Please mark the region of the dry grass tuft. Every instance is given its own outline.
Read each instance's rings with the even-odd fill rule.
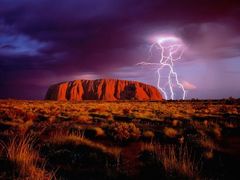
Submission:
[[[141,146],[141,152],[145,152],[153,154],[155,151],[155,147],[153,143],[142,143]]]
[[[201,137],[203,138],[200,138],[199,142],[198,142],[201,147],[211,150],[217,149],[218,147],[216,143],[211,139],[206,137]]]
[[[212,131],[213,131],[213,133],[216,138],[220,138],[222,134],[222,129],[219,127],[214,127]]]
[[[231,122],[224,122],[224,126],[227,128],[232,128],[230,129],[234,128],[238,127]]]
[[[191,152],[185,144],[185,146],[181,146],[178,148],[175,146],[172,145],[168,146],[164,146],[160,147],[159,151],[157,151],[157,155],[163,166],[167,174],[175,174],[178,176],[192,178],[196,178],[199,174],[199,164],[196,162],[194,157]]]
[[[24,136],[20,137],[14,137],[10,142],[7,147],[7,156],[10,161],[16,166],[19,174],[18,173],[18,178],[23,179],[34,179],[39,180],[46,179],[54,179],[54,173],[50,173],[46,171],[45,172],[44,166],[45,168],[45,161],[40,159],[39,155],[33,148],[34,141],[32,137],[30,136]]]
[[[120,148],[112,147],[107,147],[102,144],[94,142],[84,137],[84,133],[73,133],[65,132],[59,131],[61,132],[57,132],[51,135],[50,140],[51,143],[58,144],[72,144],[78,146],[78,145],[85,146],[91,148],[111,156],[115,156],[113,157],[118,158],[120,157],[121,150]]]
[[[6,147],[5,143],[0,140],[0,157],[3,156],[4,151],[6,148]]]
[[[188,145],[182,145],[179,147],[172,145],[163,145],[148,143],[144,143],[141,147],[141,151],[142,153],[146,152],[153,155],[153,158],[156,158],[157,161],[160,162],[167,176],[173,176],[193,179],[198,177],[200,173],[200,167],[198,162],[196,161],[194,156],[192,152],[187,146]]]
[[[209,123],[208,120],[204,120],[203,123],[205,127],[208,127]]]

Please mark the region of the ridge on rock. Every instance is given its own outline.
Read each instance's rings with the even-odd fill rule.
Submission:
[[[158,90],[158,89],[153,86],[142,83],[135,81],[120,80],[110,79],[99,79],[95,80],[77,80],[66,82],[61,83],[50,86],[45,97],[46,100],[64,100],[64,101],[68,100],[72,101],[91,100],[104,100],[108,101],[127,100],[162,100],[162,96]]]

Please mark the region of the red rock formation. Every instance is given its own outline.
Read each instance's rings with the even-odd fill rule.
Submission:
[[[105,100],[109,101],[124,100],[162,100],[162,97],[159,91],[155,87],[142,83],[134,81],[119,80],[109,79],[99,79],[97,80],[78,80],[67,82],[57,84],[53,85],[49,88],[47,93],[45,99],[50,100],[69,100],[73,101],[88,100]]]

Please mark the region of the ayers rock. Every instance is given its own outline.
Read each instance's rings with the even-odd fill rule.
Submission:
[[[68,100],[72,101],[91,100],[105,100],[109,101],[124,100],[162,100],[162,97],[158,89],[153,86],[138,82],[134,81],[121,80],[109,79],[99,79],[95,80],[78,80],[56,84],[49,87],[45,99],[48,100]]]

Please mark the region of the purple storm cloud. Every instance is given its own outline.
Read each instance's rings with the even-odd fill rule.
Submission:
[[[176,63],[176,69],[179,75],[179,79],[183,82],[187,90],[187,98],[209,98],[240,97],[240,86],[239,82],[240,74],[240,0],[198,0],[194,1],[190,0],[130,0],[71,0],[67,1],[61,0],[43,0],[39,1],[25,0],[20,1],[14,0],[1,0],[0,6],[0,98],[42,99],[50,84],[68,80],[80,79],[113,78],[136,80],[156,85],[156,68],[152,67],[144,68],[136,66],[137,62],[142,61],[148,57],[148,51],[153,37],[163,34],[173,35],[181,39],[185,44],[187,48],[181,61]]]

